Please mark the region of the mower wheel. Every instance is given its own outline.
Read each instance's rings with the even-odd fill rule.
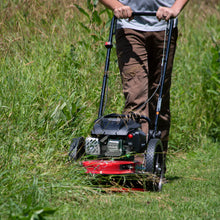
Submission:
[[[85,139],[82,137],[78,137],[80,138],[73,138],[71,143],[69,153],[69,157],[70,161],[76,161],[82,157],[85,153]]]
[[[153,179],[152,182],[152,186],[154,191],[161,191],[162,189],[162,183],[164,176],[164,159],[163,148],[162,143],[160,139],[154,138],[156,139],[150,139],[149,143],[148,144],[147,151],[145,155],[145,171],[151,174]]]

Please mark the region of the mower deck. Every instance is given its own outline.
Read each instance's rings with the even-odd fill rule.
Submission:
[[[138,166],[139,168],[141,164],[138,162],[128,161],[124,161],[106,160],[93,160],[89,161],[85,161],[83,162],[83,166],[87,169],[86,173],[99,174],[107,174],[105,175],[113,174],[117,175],[124,174],[132,174],[136,173],[136,170]]]

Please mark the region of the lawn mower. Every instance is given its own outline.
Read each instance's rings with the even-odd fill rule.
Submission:
[[[161,191],[163,182],[165,164],[163,150],[163,146],[160,137],[161,132],[157,130],[158,119],[161,107],[162,99],[162,93],[165,76],[168,57],[171,39],[171,35],[173,26],[173,19],[170,19],[167,25],[167,29],[165,32],[165,39],[168,34],[168,39],[164,49],[165,54],[162,61],[161,76],[160,82],[158,87],[159,91],[159,96],[157,104],[155,124],[153,130],[149,130],[149,134],[145,134],[141,129],[141,123],[144,121],[150,124],[151,120],[146,116],[133,113],[129,114],[117,114],[115,113],[104,115],[104,108],[106,100],[106,96],[108,79],[108,73],[110,61],[110,55],[113,44],[113,37],[117,18],[114,16],[112,19],[110,29],[109,38],[105,45],[107,52],[104,73],[99,107],[98,118],[95,122],[90,137],[85,138],[81,137],[73,139],[70,147],[69,156],[71,160],[78,160],[82,158],[86,159],[81,163],[86,169],[86,173],[104,175],[124,175],[133,176],[131,175],[151,176],[152,178],[153,189],[157,191]],[[132,16],[156,16],[156,12],[134,12]],[[139,154],[143,155],[143,161],[137,160],[136,159]],[[147,104],[148,100],[144,103]]]

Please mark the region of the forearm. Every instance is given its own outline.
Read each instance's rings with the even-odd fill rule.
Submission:
[[[111,9],[114,13],[114,15],[118,18],[130,18],[132,15],[132,9],[128,6],[124,5],[117,0],[100,0],[98,1],[107,7],[107,8]]]
[[[108,8],[114,11],[114,9],[119,8],[125,6],[117,0],[99,0],[100,4],[101,3]]]
[[[189,0],[176,0],[172,7],[171,8],[176,12],[176,16],[180,13]]]

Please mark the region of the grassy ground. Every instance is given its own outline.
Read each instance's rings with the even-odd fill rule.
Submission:
[[[72,138],[83,135],[88,136],[95,118],[96,119],[106,51],[103,46],[108,34],[106,23],[110,17],[107,13],[101,14],[102,22],[96,13],[96,9],[100,12],[103,8],[94,8],[79,1],[70,0],[30,1],[2,0],[0,4],[0,189],[0,215],[2,219],[37,219],[43,217],[59,219],[144,219],[148,218],[159,219],[219,219],[219,138],[220,108],[219,97],[220,93],[219,78],[219,35],[220,31],[219,20],[219,6],[217,1],[204,1],[200,3],[191,2],[180,17],[178,46],[175,61],[172,90],[172,123],[167,176],[168,182],[161,193],[146,192],[118,193],[104,193],[98,188],[94,187],[94,178],[84,174],[84,169],[78,164],[70,164],[67,159],[68,148]],[[121,91],[121,86],[114,49],[112,55],[113,60],[110,72],[109,98],[106,112],[121,112],[124,100]],[[80,12],[74,4],[81,5],[85,11]]]
[[[94,179],[83,174],[84,170],[80,166],[66,163],[61,164],[51,167],[50,162],[46,163],[23,166],[19,166],[19,172],[15,167],[11,171],[5,170],[1,174],[1,181],[4,187],[1,193],[2,196],[1,201],[2,218],[21,218],[34,216],[40,216],[40,211],[56,219],[146,219],[150,218],[157,219],[219,219],[219,207],[220,203],[219,198],[219,151],[218,146],[207,142],[197,150],[186,153],[175,153],[170,155],[168,163],[167,184],[165,184],[161,193],[147,192],[113,193],[109,192],[105,193],[90,182]],[[52,216],[53,210],[55,212]]]

